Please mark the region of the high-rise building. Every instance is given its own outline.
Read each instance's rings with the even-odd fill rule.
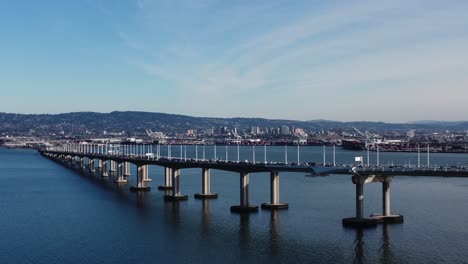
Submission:
[[[283,135],[290,135],[290,128],[288,126],[284,125],[283,124],[280,128],[280,134]]]

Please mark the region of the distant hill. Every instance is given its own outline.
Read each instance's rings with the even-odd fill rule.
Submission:
[[[162,113],[126,111],[117,111],[109,113],[80,112],[57,114],[24,114],[0,113],[0,134],[21,135],[26,135],[30,133],[35,135],[64,134],[82,135],[89,134],[100,134],[104,131],[113,132],[144,133],[146,129],[165,132],[184,132],[189,129],[198,129],[217,128],[223,126],[230,128],[237,127],[241,129],[247,129],[253,126],[258,126],[262,128],[276,128],[283,125],[299,127],[310,131],[315,130],[341,129],[350,130],[354,127],[365,130],[379,131],[392,130],[407,130],[411,129],[428,130],[455,130],[459,131],[468,130],[468,122],[420,122],[396,124],[380,122],[367,122],[363,121],[349,122],[344,122],[325,120],[315,120],[305,121],[255,118],[221,118],[199,117]]]

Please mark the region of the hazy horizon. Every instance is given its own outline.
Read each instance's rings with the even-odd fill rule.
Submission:
[[[4,37],[0,45],[2,101],[0,112],[32,113],[41,112],[54,114],[79,111],[110,112],[116,109],[134,109],[138,111],[157,112],[209,117],[256,117],[272,119],[307,120],[323,119],[346,122],[356,120],[378,121],[390,123],[404,123],[428,120],[458,121],[466,119],[468,91],[468,31],[468,1],[401,1],[242,1],[126,0],[117,2],[108,0],[52,1],[45,2],[24,0],[7,1],[0,3],[0,32]]]
[[[388,122],[380,120],[346,120],[348,121],[340,120],[323,119],[321,118],[305,120],[299,119],[271,118],[257,116],[234,116],[230,117],[220,116],[201,116],[189,114],[183,114],[163,112],[156,112],[133,110],[114,110],[109,112],[87,111],[59,112],[60,113],[24,113],[4,112],[0,112],[0,114],[9,114],[32,115],[55,115],[77,113],[88,113],[109,114],[113,112],[140,112],[156,114],[179,115],[192,117],[199,118],[227,118],[225,119],[234,118],[259,119],[278,120],[284,120],[304,122],[314,121],[333,122],[341,122],[345,123],[350,122],[380,122],[392,124],[414,124],[421,123],[419,124],[430,123],[446,123],[468,122],[468,120],[455,120],[451,121],[445,120],[414,120],[398,122]]]

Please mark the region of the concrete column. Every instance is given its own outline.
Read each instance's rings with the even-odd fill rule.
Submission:
[[[172,193],[175,197],[176,196],[180,195],[180,169],[173,169],[172,172]]]
[[[207,194],[211,193],[210,188],[210,169],[206,168],[203,168],[202,171],[202,192],[203,194]]]
[[[144,175],[144,166],[138,165],[137,168],[137,187],[139,188],[143,187],[144,183],[143,179]]]
[[[171,195],[167,195],[163,198],[168,201],[183,200],[187,200],[188,198],[188,196],[180,193],[180,169],[176,168],[173,168],[172,171],[172,193]]]
[[[93,159],[89,159],[89,170],[90,172],[94,172],[95,170],[95,160]]]
[[[258,212],[258,206],[250,205],[249,202],[249,175],[247,172],[243,172],[241,173],[240,174],[240,205],[238,206],[231,206],[231,211],[234,212]]]
[[[263,203],[261,207],[263,208],[261,209],[284,209],[288,208],[288,204],[286,203],[282,203],[280,202],[279,181],[279,173],[277,172],[270,172],[270,203]]]
[[[385,216],[390,216],[391,212],[390,211],[390,182],[389,182],[385,180],[385,181],[382,182],[382,197],[383,209],[383,213],[381,213]]]
[[[353,174],[352,181],[355,185],[355,189],[356,215],[355,217],[346,218],[342,219],[342,223],[344,227],[358,228],[362,228],[375,227],[381,220],[373,216],[369,218],[364,217],[364,184],[367,182],[372,182],[375,180],[372,178],[368,178],[368,176],[354,175]]]
[[[162,185],[158,186],[158,189],[161,190],[172,190],[172,172],[171,168],[167,167],[165,167],[165,180],[164,185]]]
[[[249,174],[247,173],[241,173],[240,178],[240,206],[244,207],[248,207],[249,205]]]
[[[198,193],[194,195],[195,198],[200,199],[211,199],[216,198],[219,196],[215,193],[211,193],[210,186],[210,169],[208,168],[202,168],[202,193]]]
[[[115,172],[115,162],[116,161],[112,160],[111,159],[110,164],[109,172]]]
[[[272,204],[278,204],[279,202],[279,173],[275,172],[271,172],[270,175],[270,199]]]
[[[108,175],[108,162],[107,160],[103,160],[102,176],[103,177],[107,177]]]
[[[130,188],[131,191],[150,191],[150,188],[147,183],[144,179],[145,175],[145,171],[147,171],[146,166],[147,165],[137,165],[137,185]]]
[[[81,157],[80,160],[80,168],[83,169],[85,168],[85,162],[83,157]]]
[[[130,172],[131,166],[130,162],[124,162],[124,166],[125,170],[124,175],[126,177],[130,177],[131,173]]]
[[[123,183],[128,181],[124,178],[124,164],[122,162],[118,162],[117,165],[118,169],[117,170],[118,176],[117,174],[117,179],[114,181],[117,183]]]
[[[98,169],[102,169],[102,160],[99,159],[98,162]]]
[[[361,219],[363,218],[364,212],[363,213],[364,205],[364,184],[363,182],[359,182],[355,184],[356,186],[356,218]]]
[[[143,177],[143,181],[147,182],[151,182],[152,181],[149,177],[149,165],[143,165],[143,171],[142,169]]]

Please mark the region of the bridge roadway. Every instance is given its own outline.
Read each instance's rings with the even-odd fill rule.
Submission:
[[[231,212],[258,212],[258,206],[249,204],[249,173],[258,173],[265,172],[270,173],[270,203],[262,203],[262,209],[287,209],[289,204],[280,202],[279,195],[279,172],[297,172],[310,173],[314,175],[349,174],[356,189],[356,216],[343,219],[342,223],[346,227],[360,228],[365,227],[373,227],[380,223],[403,223],[403,216],[399,214],[392,214],[390,210],[390,184],[395,176],[425,176],[448,177],[468,177],[468,167],[444,167],[386,166],[361,166],[353,167],[344,165],[336,166],[309,164],[259,163],[216,160],[217,161],[161,157],[157,158],[132,155],[104,155],[106,154],[50,150],[38,150],[42,155],[67,165],[74,166],[79,165],[81,169],[85,169],[85,160],[88,160],[88,167],[90,171],[95,171],[95,161],[98,160],[98,168],[102,171],[101,175],[107,178],[108,172],[116,172],[117,166],[117,178],[114,182],[121,183],[127,182],[130,176],[130,163],[137,166],[137,186],[131,186],[131,191],[149,191],[148,164],[165,167],[165,183],[157,188],[161,190],[171,190],[164,198],[169,201],[187,200],[188,196],[180,193],[180,169],[202,168],[202,192],[194,195],[198,199],[210,199],[219,197],[216,193],[212,193],[210,189],[210,169],[236,172],[240,174],[240,204],[231,207]],[[364,183],[382,183],[382,213],[364,217]]]

